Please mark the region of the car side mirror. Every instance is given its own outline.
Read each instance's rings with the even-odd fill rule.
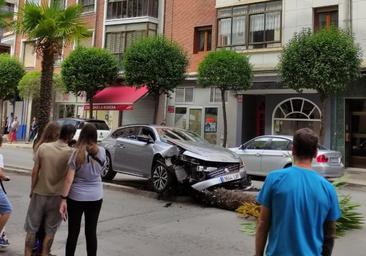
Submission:
[[[241,150],[245,150],[246,148],[246,146],[244,144],[240,146],[239,149]]]
[[[153,144],[154,142],[153,138],[152,140],[150,136],[143,135],[139,135],[138,137],[137,135],[137,140],[141,142],[145,142],[147,144]]]

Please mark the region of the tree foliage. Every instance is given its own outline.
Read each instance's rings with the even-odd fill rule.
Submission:
[[[22,77],[24,74],[24,68],[22,64],[15,58],[7,54],[1,54],[0,57],[0,99],[4,99],[15,96],[17,92],[17,86],[19,81]]]
[[[206,57],[200,64],[198,70],[198,80],[199,84],[205,87],[213,86],[217,87],[221,90],[246,90],[250,88],[251,84],[252,70],[252,66],[250,65],[248,57],[242,54],[233,51],[227,50],[219,50],[214,52],[210,52]]]
[[[151,94],[155,95],[155,123],[157,120],[157,113],[159,102],[159,96],[163,94],[169,95],[185,78],[185,73],[188,62],[186,54],[180,46],[174,42],[172,42],[161,36],[149,37],[141,39],[128,48],[124,58],[123,65],[125,72],[126,82],[137,87],[146,86]]]
[[[9,12],[6,7],[6,1],[4,0],[0,0],[0,28],[3,28],[9,26],[11,22],[11,18],[13,14],[14,13]]]
[[[19,82],[18,87],[19,94],[22,98],[29,99],[29,98],[38,99],[40,94],[41,72],[37,71],[30,71],[25,74]],[[53,77],[53,84],[55,89],[63,93],[66,89],[60,75],[58,74],[54,74]]]
[[[82,10],[81,6],[77,5],[72,5],[65,8],[55,3],[49,6],[47,2],[40,5],[32,3],[27,3],[19,10],[18,17],[16,24],[17,32],[27,37],[29,41],[34,41],[35,48],[38,54],[42,57],[41,70],[40,104],[38,113],[39,131],[41,134],[43,129],[48,122],[50,117],[51,109],[52,91],[55,56],[60,55],[64,46],[79,38],[85,37],[91,35],[81,18]]]
[[[61,75],[67,90],[77,95],[84,91],[86,94],[87,100],[92,103],[92,99],[96,92],[106,87],[107,85],[112,83],[118,77],[118,65],[117,61],[111,53],[104,49],[96,48],[86,48],[80,47],[73,51],[64,61],[62,65]]]
[[[331,27],[315,33],[308,29],[296,34],[285,47],[280,58],[280,62],[279,69],[283,84],[290,88],[300,91],[303,89],[313,89],[317,90],[322,100],[329,96],[342,92],[346,89],[350,82],[358,78],[360,74],[361,55],[360,48],[355,45],[353,37],[349,33],[337,28]]]
[[[219,50],[214,52],[210,52],[200,64],[198,70],[198,83],[204,87],[213,86],[219,88],[221,92],[221,98],[222,102],[225,102],[225,92],[229,90],[246,90],[250,88],[252,75],[252,67],[247,56],[230,50]],[[223,146],[226,147],[227,135],[227,128],[226,105],[222,103],[224,124],[224,135]]]

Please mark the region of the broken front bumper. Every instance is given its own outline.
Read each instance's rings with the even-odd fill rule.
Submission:
[[[225,184],[229,182],[233,182],[248,178],[246,172],[244,168],[240,168],[239,172],[231,173],[216,177],[193,184],[192,186],[195,190],[202,191],[208,188],[222,184],[224,185]]]

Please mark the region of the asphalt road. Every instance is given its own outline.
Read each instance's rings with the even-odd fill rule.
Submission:
[[[203,255],[218,256],[227,256],[236,255],[251,256],[254,252],[254,238],[240,232],[240,225],[241,221],[234,212],[202,207],[189,201],[184,203],[173,202],[171,206],[165,207],[167,202],[134,193],[127,193],[118,189],[113,189],[105,189],[105,196],[98,228],[99,248],[99,255],[114,256],[114,255],[133,256],[147,255],[152,256],[199,256]],[[22,255],[24,240],[24,234],[23,227],[26,209],[29,201],[28,196],[31,177],[10,173],[12,180],[5,184],[14,207],[14,213],[7,226],[7,230],[11,245],[7,253],[0,253],[0,255]],[[355,256],[364,256],[366,249],[366,227],[361,230],[351,231],[344,237],[336,240],[335,250],[333,255],[338,256],[350,255]],[[32,165],[32,155],[30,150],[0,148],[7,165],[28,167]],[[366,217],[366,187],[349,187],[342,192],[352,195],[353,200],[361,204],[360,210]],[[62,224],[55,241],[53,252],[58,255],[64,255],[64,249],[67,232],[66,224]],[[85,242],[82,230],[76,255],[85,255]],[[122,176],[117,179],[117,183],[124,183],[126,178]],[[144,187],[147,181],[141,180],[136,183]]]

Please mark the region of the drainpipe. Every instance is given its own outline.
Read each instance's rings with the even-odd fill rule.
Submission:
[[[353,7],[352,0],[345,0],[343,1],[344,11],[343,13],[344,17],[344,28],[350,32],[351,34],[352,32],[352,15],[353,17],[352,11]]]

